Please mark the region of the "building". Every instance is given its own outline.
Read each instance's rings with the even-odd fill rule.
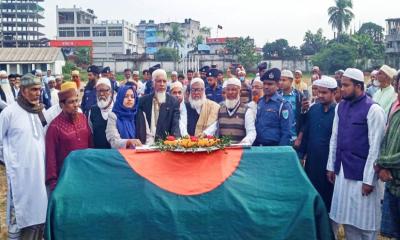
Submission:
[[[113,54],[127,54],[138,53],[137,37],[135,27],[134,25],[124,20],[111,21],[111,20],[98,21],[92,9],[83,10],[74,6],[73,8],[59,8],[57,5],[57,40],[92,40],[93,44],[93,63],[101,66],[103,62],[113,60]]]
[[[387,25],[386,30],[387,30],[385,39],[386,47],[385,51],[386,55],[386,63],[393,67],[397,68],[398,70],[400,67],[400,18],[394,18],[392,19],[386,19]]]
[[[35,69],[39,69],[43,71],[51,70],[55,74],[62,74],[62,68],[65,64],[65,60],[60,48],[45,47],[47,48],[0,48],[0,70],[4,70],[11,73],[25,74]]]
[[[227,42],[230,40],[236,40],[240,38],[236,37],[225,37],[223,38],[207,38],[206,40],[206,44],[209,46],[210,50],[210,54],[226,54],[228,53],[226,47]]]
[[[144,43],[145,47],[145,54],[155,54],[160,48],[165,47],[173,47],[173,43],[168,42],[168,34],[171,30],[173,25],[178,25],[180,30],[184,37],[183,45],[179,46],[179,50],[181,57],[186,56],[188,52],[189,52],[196,48],[197,44],[201,43],[200,39],[205,39],[210,36],[210,30],[207,28],[200,28],[200,22],[189,18],[190,19],[185,19],[183,23],[175,22],[159,23],[155,24],[154,20],[150,20],[147,22],[143,20],[136,26],[138,39],[142,39]]]
[[[39,2],[43,2],[45,0],[0,0],[0,46],[3,47],[19,48],[32,47],[39,47],[46,46],[46,39],[42,37],[45,35],[39,31],[40,28],[44,27],[39,21],[44,18],[43,14],[45,10],[40,6]]]

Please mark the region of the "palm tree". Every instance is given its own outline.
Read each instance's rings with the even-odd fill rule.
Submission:
[[[178,51],[180,46],[183,46],[185,37],[184,34],[181,29],[179,24],[175,23],[173,23],[171,24],[171,28],[167,33],[167,39],[166,39],[168,44],[172,44],[173,48],[177,50]]]
[[[335,0],[335,6],[330,7],[328,10],[329,19],[329,23],[332,25],[332,29],[337,30],[338,35],[342,34],[344,30],[347,30],[354,16],[353,12],[351,10],[353,6],[352,1],[353,0]]]

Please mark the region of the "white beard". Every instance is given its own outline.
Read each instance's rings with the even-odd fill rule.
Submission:
[[[102,110],[109,106],[110,105],[111,107],[110,101],[112,100],[110,95],[106,100],[102,100],[98,99],[97,102],[97,106]]]
[[[166,93],[165,91],[163,92],[157,92],[155,93],[155,97],[159,103],[160,104],[162,104],[166,102]]]
[[[240,96],[235,99],[233,100],[226,99],[225,102],[225,106],[229,109],[234,109],[237,105],[240,100]]]
[[[205,94],[204,94],[202,98],[197,100],[194,100],[190,94],[189,98],[189,102],[191,107],[196,110],[196,111],[199,115],[202,107],[202,106],[206,101],[207,100]]]

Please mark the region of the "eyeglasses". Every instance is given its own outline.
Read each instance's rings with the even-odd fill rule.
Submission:
[[[204,91],[204,88],[192,88],[191,91],[195,93],[200,93]]]
[[[96,90],[97,94],[105,94],[110,92],[110,90],[108,89],[98,89],[100,90]]]

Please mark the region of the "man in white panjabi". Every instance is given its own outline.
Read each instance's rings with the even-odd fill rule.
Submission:
[[[22,77],[20,94],[15,102],[9,105],[0,115],[0,161],[5,162],[8,186],[7,199],[7,221],[9,233],[9,239],[18,239],[41,240],[43,235],[43,229],[46,218],[47,202],[48,202],[45,184],[45,154],[44,125],[46,125],[46,121],[43,114],[43,106],[39,103],[41,87],[41,80],[31,74],[27,74]]]
[[[384,134],[385,122],[386,122],[384,110],[369,97],[366,94],[364,90],[364,75],[359,69],[349,68],[344,73],[342,79],[342,91],[343,101],[338,104],[334,118],[327,169],[327,174],[328,180],[334,184],[334,189],[330,214],[332,221],[333,229],[336,235],[339,223],[343,225],[347,240],[357,240],[361,239],[370,240],[376,239],[380,225],[381,215],[381,186],[378,181],[374,168],[374,164],[378,157],[381,143]]]
[[[14,102],[15,100],[9,80],[6,72],[4,71],[0,71],[0,112],[6,107]]]
[[[177,81],[174,82],[170,84],[170,94],[175,97],[176,97],[179,103],[180,115],[179,126],[181,134],[181,136],[186,136],[188,135],[187,128],[187,114],[186,107],[184,99],[184,88],[181,82]]]

